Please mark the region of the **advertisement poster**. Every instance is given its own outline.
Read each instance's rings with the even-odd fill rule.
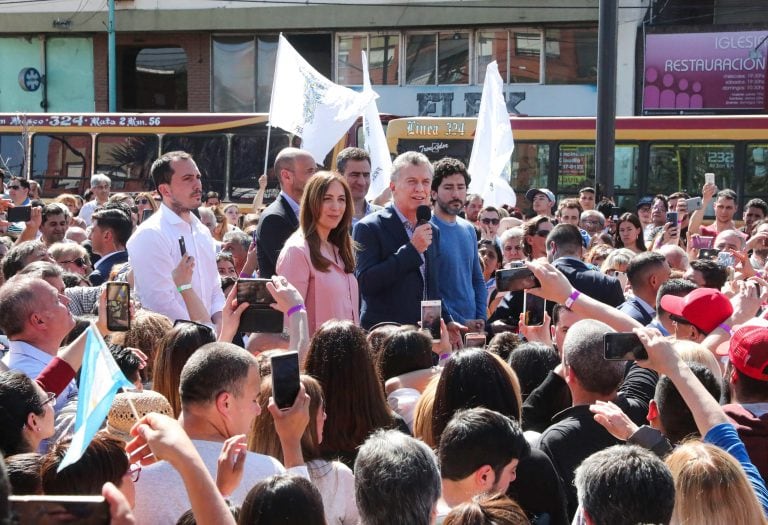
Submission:
[[[726,112],[765,111],[768,107],[766,92],[766,59],[768,55],[768,31],[726,32],[667,34],[646,34],[643,94],[643,109],[645,113],[659,113],[695,111],[721,111]]]

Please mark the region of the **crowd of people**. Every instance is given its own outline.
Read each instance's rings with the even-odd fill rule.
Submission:
[[[700,192],[642,197],[628,211],[589,187],[559,200],[548,188],[531,188],[519,202],[493,206],[467,191],[472,179],[461,161],[446,157],[432,164],[422,153],[406,152],[394,159],[387,191],[368,201],[372,165],[366,151],[349,147],[338,154],[335,171],[321,171],[309,152],[290,147],[277,153],[272,174],[281,188],[275,201],[261,209],[268,176],[264,174],[249,212],[205,189],[193,157],[182,151],[164,153],[150,168],[155,190],[134,195],[112,192],[110,177],[95,173],[86,196],[63,194],[44,202],[30,180],[12,176],[0,212],[29,207],[29,220],[1,223],[0,344],[0,524],[20,509],[10,495],[102,495],[115,524],[399,524],[408,525],[607,524],[768,524],[768,281],[768,206],[761,198],[747,201],[738,220],[738,194],[706,182]],[[77,462],[60,469],[76,427],[79,377],[89,328],[101,332],[118,367],[134,387],[117,393],[104,424]],[[109,284],[127,283],[131,299],[130,324],[118,330],[110,320]],[[291,403],[278,405],[285,379],[275,364],[296,352],[300,374]],[[246,321],[278,310],[283,330],[251,331]],[[267,297],[240,295],[246,279],[266,279]],[[620,338],[616,356],[608,343]]]

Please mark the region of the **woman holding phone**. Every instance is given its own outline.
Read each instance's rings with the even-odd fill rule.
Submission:
[[[286,242],[279,256],[276,268],[277,274],[285,277],[301,294],[304,299],[311,336],[328,319],[349,320],[359,325],[359,301],[358,284],[354,275],[354,265],[353,242],[350,235],[353,209],[350,190],[345,180],[338,175],[330,172],[319,172],[309,179],[305,187],[300,208],[300,227]]]

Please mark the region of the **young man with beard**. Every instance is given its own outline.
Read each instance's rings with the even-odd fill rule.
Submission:
[[[487,306],[486,299],[487,295],[478,254],[475,230],[471,223],[459,216],[465,199],[470,179],[463,162],[452,158],[444,158],[434,164],[434,175],[431,186],[431,196],[434,203],[434,211],[432,222],[440,229],[442,237],[441,256],[442,262],[438,278],[443,305],[454,320],[462,324],[468,320],[485,319]]]
[[[181,151],[167,152],[153,163],[151,173],[162,200],[159,210],[141,225],[127,243],[130,264],[134,272],[136,294],[144,308],[166,315],[170,319],[191,319],[182,294],[195,293],[211,316],[209,321],[219,325],[225,299],[220,285],[215,256],[216,252],[213,239],[208,229],[192,212],[201,205],[202,191],[201,174],[195,162],[188,153]],[[171,273],[182,260],[194,265],[191,282],[176,286]],[[184,239],[186,254],[181,253],[180,238]]]

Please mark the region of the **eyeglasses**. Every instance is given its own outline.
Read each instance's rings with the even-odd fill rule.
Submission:
[[[500,223],[500,219],[496,218],[485,218],[481,219],[482,223],[487,225],[492,224],[497,225]]]
[[[55,393],[49,392],[48,391],[46,398],[41,404],[44,406],[48,404],[55,404],[57,396]]]
[[[140,199],[136,202],[140,205],[146,205],[150,204],[150,203],[149,199],[143,198],[141,199]]]
[[[16,190],[20,189],[20,186],[18,185],[10,185],[6,187],[9,189]]]
[[[593,219],[582,219],[581,222],[585,224],[599,224],[600,222],[599,220]]]
[[[537,230],[535,233],[536,236],[540,237],[545,238],[550,234],[551,230]]]
[[[138,462],[131,464],[127,473],[135,484],[139,480],[142,468]]]
[[[81,257],[73,260],[61,261],[59,263],[60,265],[73,263],[78,266],[78,267],[83,268],[87,266],[87,261],[83,258]]]

